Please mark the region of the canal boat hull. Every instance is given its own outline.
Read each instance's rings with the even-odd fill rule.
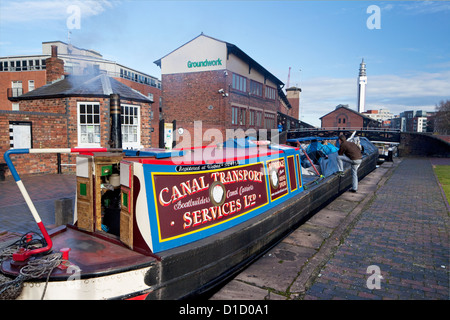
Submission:
[[[151,288],[148,292],[147,299],[176,299],[191,298],[204,294],[230,279],[270,249],[318,210],[333,200],[339,195],[348,190],[352,183],[350,169],[346,169],[346,174],[342,177],[335,175],[329,176],[318,183],[314,183],[306,190],[296,197],[289,199],[264,213],[237,226],[210,237],[185,246],[165,251],[160,253],[161,262],[152,266],[146,274],[145,281]],[[358,171],[360,180],[376,168],[377,154],[374,153],[365,157]]]
[[[113,154],[114,164],[119,157],[121,174],[120,199],[120,235],[103,232],[103,221],[98,208],[103,209],[103,187],[107,156],[102,156],[97,166],[94,153],[81,156],[77,189],[77,214],[73,225],[63,226],[46,235],[44,245],[52,247],[52,252],[67,251],[68,255],[48,275],[25,281],[18,299],[185,299],[205,294],[229,279],[267,251],[309,217],[351,186],[351,173],[348,167],[343,175],[316,176],[309,182],[301,173],[299,148],[284,146],[272,146],[268,152],[251,154],[251,148],[242,147],[250,152],[239,158],[233,153],[232,160],[222,157],[207,160],[199,165],[222,165],[215,169],[197,168],[198,162],[174,163],[172,159],[185,153],[169,151],[170,159],[166,159],[167,152],[153,152],[151,157],[144,152],[129,151],[120,156]],[[11,259],[3,260],[1,272],[10,277],[18,276],[26,262],[40,259],[43,249],[35,256],[26,249]],[[213,185],[220,191],[213,208],[221,207],[222,212],[208,211],[201,206],[212,208],[210,204],[187,202],[180,212],[164,210],[191,195],[195,199],[207,198],[213,204]],[[375,169],[378,155],[375,148],[367,148],[358,173],[360,179]],[[253,169],[252,179],[245,180],[245,186],[238,184],[243,181],[235,170]],[[230,194],[225,193],[230,190],[241,190]]]

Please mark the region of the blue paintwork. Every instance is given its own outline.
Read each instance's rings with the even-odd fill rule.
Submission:
[[[4,155],[4,157],[5,161],[8,166],[11,173],[15,181],[17,182],[21,180],[10,158],[10,155],[13,154],[27,154],[29,153],[29,149],[11,149],[7,151],[6,151]]]

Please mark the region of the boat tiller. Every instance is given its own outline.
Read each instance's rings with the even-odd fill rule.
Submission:
[[[10,155],[15,154],[35,154],[66,153],[64,154],[73,153],[88,153],[99,152],[118,151],[105,148],[56,148],[47,149],[11,149],[5,152],[4,157],[5,161],[8,166],[13,177],[16,182],[19,189],[41,232],[45,240],[45,244],[43,247],[34,249],[20,248],[17,252],[13,253],[13,260],[19,262],[25,261],[31,256],[48,252],[52,249],[53,243],[29,195],[16,170],[11,160]]]

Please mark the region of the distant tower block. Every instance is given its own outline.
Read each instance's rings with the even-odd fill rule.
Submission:
[[[366,66],[363,58],[362,61],[360,65],[358,83],[358,112],[361,113],[365,111],[365,107],[366,89],[367,79],[366,70]]]

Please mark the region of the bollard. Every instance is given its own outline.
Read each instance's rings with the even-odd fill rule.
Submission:
[[[58,226],[62,225],[71,224],[73,223],[73,200],[70,198],[63,198],[61,199],[55,200],[55,225]]]
[[[388,154],[388,156],[386,160],[389,162],[393,162],[393,153],[392,149],[389,149]]]
[[[5,173],[7,168],[7,164],[5,163],[0,163],[0,181],[5,181]]]

